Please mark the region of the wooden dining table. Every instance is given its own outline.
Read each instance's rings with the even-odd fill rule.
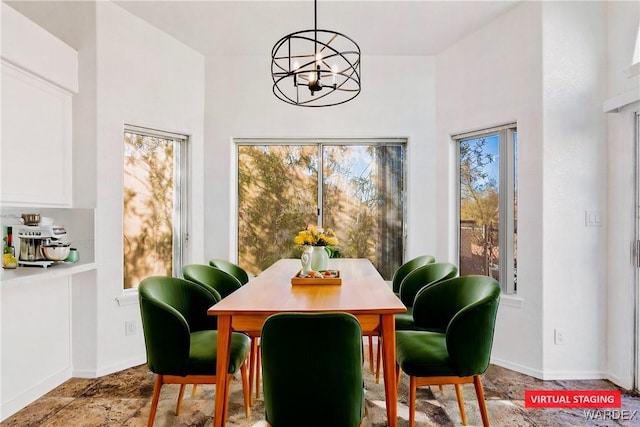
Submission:
[[[368,259],[329,259],[329,269],[339,271],[343,283],[334,285],[318,284],[291,284],[291,279],[301,267],[300,259],[281,259],[265,270],[246,284],[208,309],[209,315],[218,317],[217,372],[228,372],[231,331],[245,332],[254,336],[259,335],[266,318],[275,313],[288,312],[345,312],[353,314],[359,321],[364,333],[380,332],[384,342],[382,347],[383,371],[388,427],[397,427],[397,392],[395,370],[395,314],[405,312],[406,308]],[[214,427],[224,427],[227,418],[229,381],[228,375],[218,375],[215,396]]]

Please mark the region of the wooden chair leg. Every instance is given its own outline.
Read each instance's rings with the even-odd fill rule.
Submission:
[[[369,368],[371,373],[374,373],[373,352],[373,339],[372,335],[370,335],[368,336],[369,348]]]
[[[256,371],[255,378],[256,376],[255,392],[256,398],[260,398],[261,373],[261,349],[260,345],[257,345],[256,358]]]
[[[409,427],[414,427],[415,425],[416,396],[417,382],[416,377],[410,376],[409,404]]]
[[[245,360],[240,368],[241,372],[242,385],[243,393],[245,408],[245,416],[249,421],[251,417],[251,393],[249,387],[248,369],[247,365],[249,361]]]
[[[480,376],[476,375],[473,380],[474,380],[474,384],[475,388],[482,420],[484,427],[488,427],[490,426],[488,418],[488,414],[484,394],[483,388]]]
[[[377,339],[377,357],[376,364],[375,383],[379,385],[379,379],[380,371],[382,360],[382,349],[383,343],[381,335],[379,335]]]
[[[461,423],[463,426],[467,426],[467,422],[464,405],[464,400],[461,389],[461,385],[459,384],[455,384],[455,389],[458,402],[458,404],[461,416]]]
[[[151,427],[153,426],[158,404],[159,400],[160,392],[162,385],[163,380],[161,375],[156,375],[153,391],[152,400],[147,427]]]
[[[256,372],[259,367],[257,364],[257,358],[258,344],[257,337],[252,337],[251,340],[250,353],[249,376],[249,392],[251,396],[253,393],[253,389],[255,382],[255,378]]]
[[[397,389],[399,389],[400,379],[401,372],[400,365],[396,363],[395,374],[396,372],[396,385]]]
[[[194,398],[196,394],[197,390],[197,384],[193,384],[191,395],[192,398]]]
[[[183,398],[186,385],[187,384],[181,384],[178,396],[175,413],[177,417],[179,414]]]

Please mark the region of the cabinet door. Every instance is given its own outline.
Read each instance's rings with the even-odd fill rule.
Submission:
[[[2,182],[0,200],[5,204],[16,206],[38,206],[71,207],[72,196],[71,179],[72,144],[71,146],[72,94],[30,73],[3,61],[2,66],[2,131],[1,174]]]
[[[2,414],[13,413],[30,403],[37,397],[46,393],[71,377],[72,369],[71,326],[71,290],[69,277],[47,277],[41,278],[34,276],[32,281],[26,283],[2,285],[2,298],[0,305],[3,320],[0,326],[0,335],[2,351],[2,360],[0,366],[2,406]]]

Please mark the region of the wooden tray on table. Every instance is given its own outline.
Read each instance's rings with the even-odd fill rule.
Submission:
[[[300,269],[291,279],[291,285],[341,285],[342,281],[339,270],[327,270],[319,272],[313,272],[313,271],[306,275],[302,274],[302,272]]]

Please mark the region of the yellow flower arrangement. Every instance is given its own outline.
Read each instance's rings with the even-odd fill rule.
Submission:
[[[314,225],[307,225],[307,227],[296,235],[294,239],[294,244],[302,246],[335,246],[339,243],[332,229],[323,230]]]

